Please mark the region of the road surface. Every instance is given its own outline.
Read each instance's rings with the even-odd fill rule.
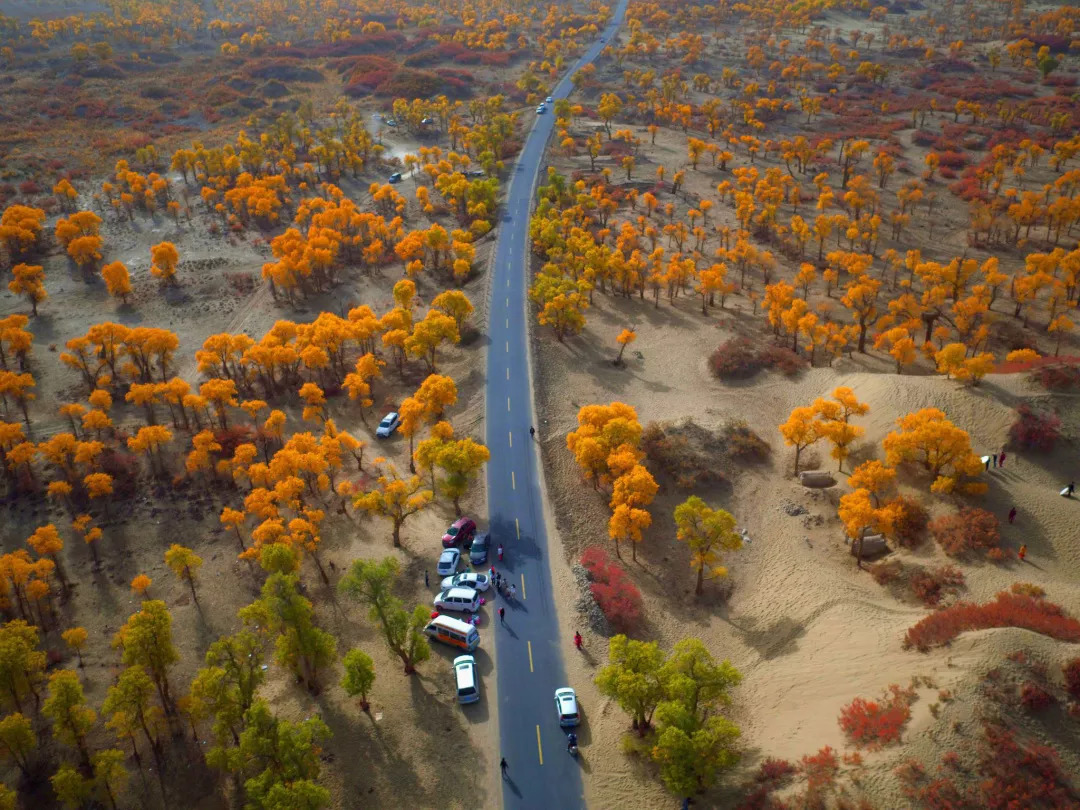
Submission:
[[[567,685],[562,654],[571,644],[570,629],[561,635],[553,600],[535,446],[528,431],[533,421],[527,323],[528,223],[545,149],[554,127],[553,110],[536,117],[514,171],[504,207],[495,256],[491,293],[486,392],[486,440],[492,456],[487,466],[489,515],[494,546],[502,542],[506,550],[504,561],[491,563],[517,586],[517,599],[509,603],[500,597],[495,602],[507,608],[504,628],[495,620],[501,757],[507,759],[508,769],[503,782],[503,806],[508,809],[570,810],[585,807],[579,763],[566,752],[566,739],[556,720],[554,690]],[[580,67],[596,58],[622,22],[628,0],[620,0],[606,29],[555,87],[552,98],[566,97],[572,89],[571,76]]]

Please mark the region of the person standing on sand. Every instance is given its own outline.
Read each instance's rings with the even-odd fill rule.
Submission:
[[[1017,516],[1017,509],[1014,505],[1008,514],[1008,520],[1009,524],[1013,524],[1016,516]]]
[[[429,572],[425,569],[424,574],[425,587],[430,587],[429,584]]]
[[[997,468],[998,464],[998,455],[995,451],[991,456],[993,464],[993,467]]]
[[[1006,455],[1004,450],[998,455],[998,467],[1004,467]]]
[[[1022,544],[1018,551],[1018,557],[1021,562],[1025,560],[1027,549],[1026,544]]]
[[[990,468],[990,465],[991,461],[989,456],[986,457],[985,465],[985,469],[987,472]]]
[[[1071,480],[1066,489],[1065,496],[1071,498],[1075,491],[1075,483]]]

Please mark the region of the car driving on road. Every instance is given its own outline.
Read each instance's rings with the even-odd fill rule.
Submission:
[[[376,436],[380,438],[388,438],[397,430],[400,424],[400,418],[398,412],[390,412],[381,420],[376,430]]]
[[[555,691],[555,703],[560,727],[573,727],[578,725],[580,721],[575,690],[566,686]]]
[[[490,584],[489,578],[487,574],[472,572],[465,572],[444,578],[441,583],[441,588],[445,590],[455,587],[469,587],[481,592],[487,590]]]
[[[546,111],[546,105],[544,104],[540,104],[536,109],[536,113],[539,114],[544,114]]]
[[[547,104],[551,104],[552,102],[552,98],[553,97],[550,96],[546,97],[545,102]]]
[[[476,532],[476,525],[474,521],[467,517],[462,517],[455,521],[447,530],[442,539],[442,545],[445,547],[455,546],[460,544],[466,546],[470,544]]]
[[[443,551],[437,564],[437,574],[444,577],[451,576],[457,572],[460,562],[461,553],[456,547]]]
[[[391,184],[396,184],[402,182],[402,174],[399,172],[394,172],[389,176],[388,181]]]

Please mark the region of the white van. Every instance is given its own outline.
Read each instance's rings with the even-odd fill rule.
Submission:
[[[474,657],[470,655],[464,655],[456,658],[453,663],[458,698],[458,702],[464,704],[476,702],[480,700],[478,674]]]
[[[464,587],[453,587],[441,591],[434,600],[434,607],[438,610],[447,610],[474,613],[480,609],[480,598],[478,593],[475,589]]]
[[[471,652],[479,646],[480,638],[477,629],[469,623],[447,616],[440,615],[430,621],[423,631],[432,639]]]

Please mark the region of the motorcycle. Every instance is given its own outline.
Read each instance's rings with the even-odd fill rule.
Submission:
[[[568,742],[567,749],[569,754],[576,759],[578,755],[578,747],[576,734],[572,733],[568,733]]]

